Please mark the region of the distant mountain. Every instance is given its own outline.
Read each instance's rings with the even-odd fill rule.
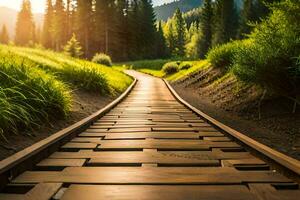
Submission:
[[[1,29],[3,24],[5,24],[7,28],[9,33],[10,39],[13,39],[15,34],[15,27],[18,11],[15,10],[10,8],[0,6],[0,29]],[[44,15],[40,13],[34,13],[34,20],[36,24],[37,27],[42,27]]]
[[[200,6],[202,6],[203,2],[203,0],[174,0],[174,2],[168,3],[165,4],[160,6],[154,7],[154,10],[156,14],[157,18],[157,20],[162,20],[166,21],[168,18],[172,17],[176,9],[178,8],[184,13],[192,10],[199,7]],[[239,11],[240,10],[242,9],[244,0],[235,0],[236,5]]]
[[[166,21],[167,19],[173,15],[177,8],[179,8],[182,12],[186,12],[198,7],[202,5],[203,1],[201,0],[180,0],[169,3],[160,6],[154,7],[154,10],[156,14],[157,18],[157,20],[162,20]]]

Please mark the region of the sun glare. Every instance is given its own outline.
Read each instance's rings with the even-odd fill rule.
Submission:
[[[21,5],[23,0],[0,0],[0,6],[3,6],[11,8],[16,10],[20,10]],[[32,5],[32,11],[35,13],[40,13],[44,12],[45,6],[45,0],[30,0],[30,1]]]

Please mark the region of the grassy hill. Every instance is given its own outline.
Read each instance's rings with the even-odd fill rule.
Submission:
[[[64,118],[68,115],[73,102],[72,91],[79,89],[89,92],[98,93],[105,95],[115,95],[125,90],[131,84],[132,79],[123,73],[113,68],[100,65],[84,60],[72,58],[60,53],[44,50],[0,45],[0,135],[4,136],[12,132],[17,133],[20,131],[37,126],[52,119]]]

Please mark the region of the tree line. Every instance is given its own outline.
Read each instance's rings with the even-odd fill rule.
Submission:
[[[215,46],[229,42],[231,40],[242,39],[252,31],[252,24],[257,23],[269,13],[268,4],[274,2],[274,0],[246,0],[243,2],[243,6],[241,10],[239,10],[234,0],[204,0],[203,6],[188,13],[182,13],[178,8],[177,10],[172,18],[167,21],[163,26],[164,34],[165,35],[168,49],[168,54],[173,57],[187,57],[195,59],[204,57],[208,51],[210,49]]]
[[[16,25],[15,45],[27,45],[31,43],[40,43],[46,48],[52,49],[58,51],[62,50],[65,44],[75,35],[83,49],[85,57],[91,57],[98,52],[102,52],[111,55],[116,60],[125,60],[148,59],[160,57],[158,53],[162,36],[162,32],[158,28],[151,0],[118,0],[114,1],[108,0],[47,0],[43,28],[38,30],[35,26],[31,10],[30,0],[23,0],[21,11],[18,14]]]
[[[165,22],[161,21],[157,22],[151,0],[47,0],[43,28],[35,27],[31,10],[30,0],[23,0],[22,8],[18,15],[16,29],[15,44],[20,45],[25,45],[39,43],[46,48],[52,49],[58,51],[63,50],[67,43],[71,49],[73,45],[81,46],[83,51],[83,56],[89,58],[99,52],[109,54],[115,61],[178,57],[182,58],[185,57],[192,59],[204,58],[210,48],[230,41],[236,39],[242,39],[251,32],[252,27],[251,23],[256,23],[269,14],[269,10],[267,4],[277,0],[244,0],[242,9],[238,10],[235,0],[204,0],[202,6],[187,13],[182,13],[178,8],[172,17]],[[4,26],[0,36],[0,40],[7,41],[7,31]]]

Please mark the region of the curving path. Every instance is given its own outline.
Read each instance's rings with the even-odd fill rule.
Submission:
[[[163,81],[134,71],[129,72],[139,80],[136,86],[126,99],[87,129],[62,147],[48,158],[37,164],[34,171],[27,171],[14,179],[10,185],[11,191],[22,188],[27,188],[23,194],[0,194],[0,199],[50,199],[75,200],[191,200],[285,200],[298,199],[300,193],[296,184],[281,174],[270,170],[268,164],[248,152],[241,146],[205,122],[194,113],[175,100]]]

